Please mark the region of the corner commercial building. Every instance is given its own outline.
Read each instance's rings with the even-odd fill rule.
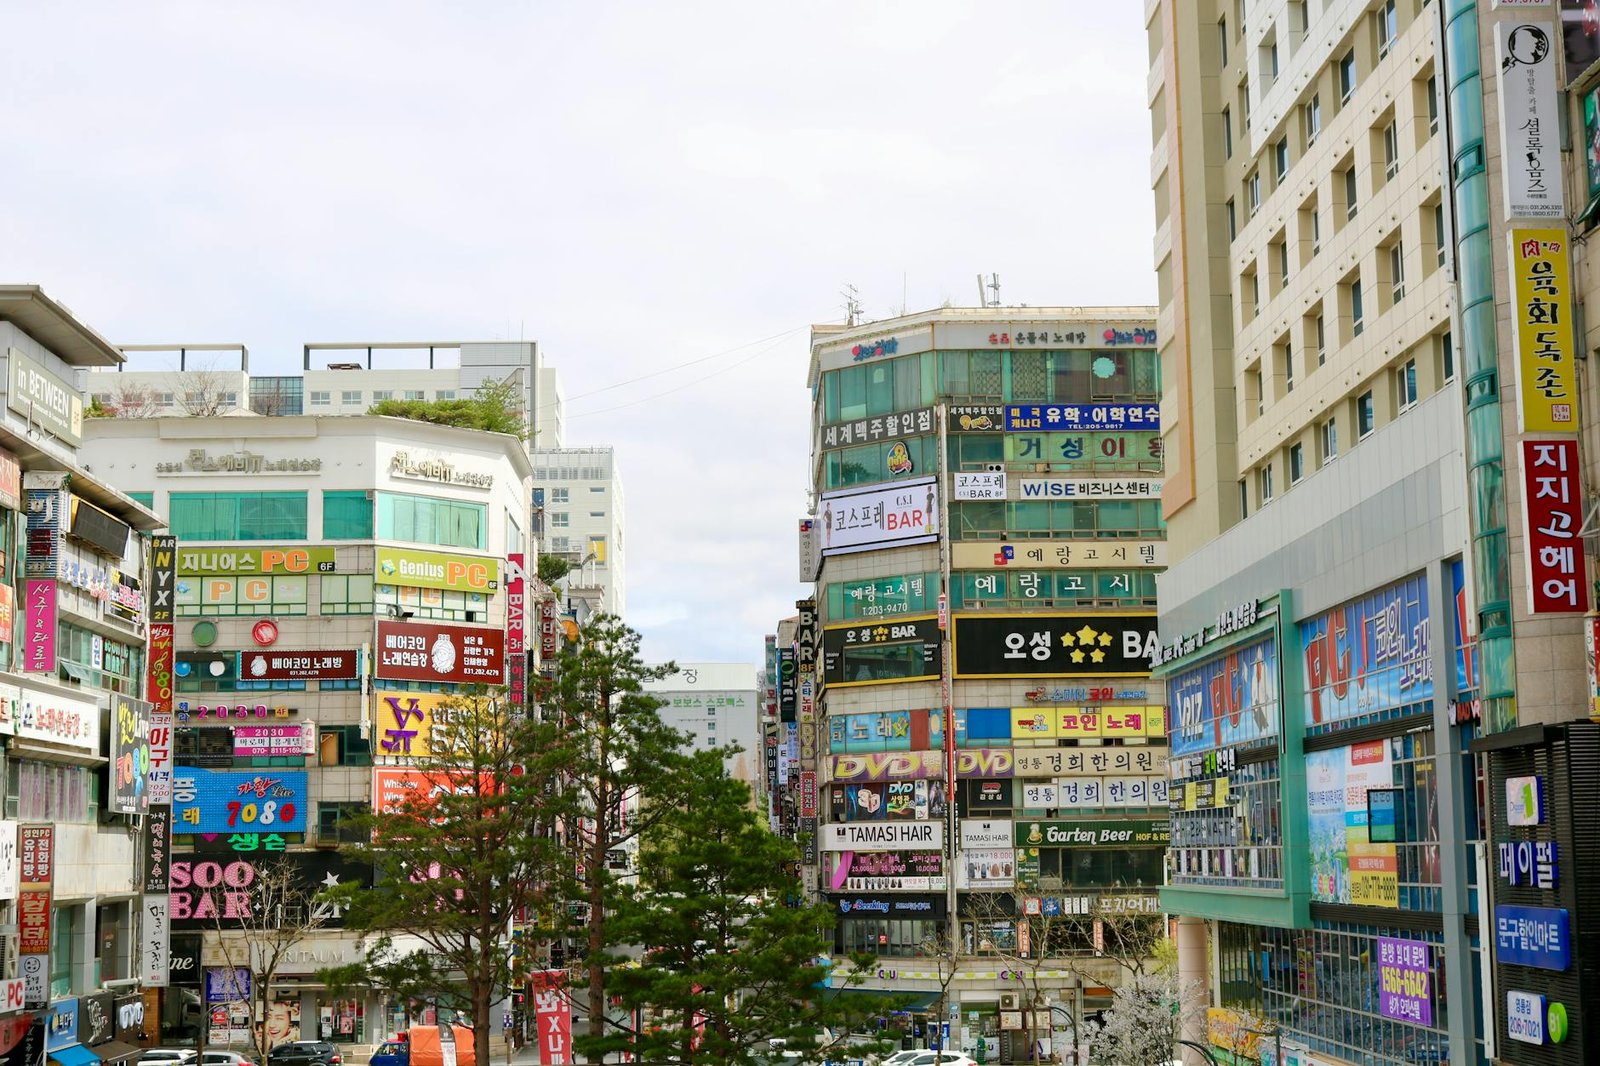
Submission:
[[[877,955],[861,991],[914,995],[913,1039],[983,1053],[989,1061],[1028,1062],[1034,1038],[1069,1052],[1087,1011],[1106,1006],[1117,975],[1113,929],[1158,924],[1166,824],[1166,763],[1160,689],[1148,682],[1155,580],[1165,549],[1158,497],[1163,464],[1156,404],[1160,391],[1151,308],[949,308],[855,326],[814,327],[811,359],[813,512],[801,521],[801,579],[815,590],[773,640],[768,673],[778,676],[778,730],[770,735],[776,816],[813,840],[803,878],[836,911],[835,951]]]

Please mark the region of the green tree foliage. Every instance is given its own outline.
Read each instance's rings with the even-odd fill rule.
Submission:
[[[573,568],[573,563],[560,556],[541,553],[538,557],[537,569],[539,579],[547,585],[553,586],[567,575]]]
[[[542,717],[560,740],[553,754],[563,765],[577,816],[567,826],[567,844],[578,860],[564,891],[573,905],[555,912],[571,921],[567,934],[581,944],[583,982],[574,981],[574,993],[587,1008],[589,1041],[602,1042],[606,1036],[607,977],[613,960],[607,951],[623,942],[609,923],[610,909],[619,892],[619,882],[607,864],[607,853],[646,833],[671,809],[671,800],[686,788],[685,735],[664,725],[657,712],[662,702],[644,692],[643,684],[675,674],[676,664],[648,667],[639,656],[639,635],[614,616],[600,613],[588,621],[560,654],[553,677],[536,689]]]
[[[691,756],[687,789],[672,797],[641,840],[638,888],[620,896],[610,918],[615,938],[640,948],[639,965],[613,971],[606,991],[650,1020],[636,1047],[639,1060],[753,1066],[770,1058],[769,1039],[783,1039],[786,1049],[808,1059],[818,1050],[823,1027],[842,1033],[865,1022],[870,1010],[852,997],[823,992],[829,974],[823,962],[831,947],[832,913],[827,906],[800,902],[794,845],[770,832],[751,808],[748,786],[726,775],[720,751]],[[622,1050],[627,1039],[613,1037],[596,1050]],[[851,1048],[853,1058],[871,1049]]]
[[[516,981],[508,931],[515,916],[548,912],[555,868],[565,857],[553,831],[565,806],[554,737],[546,724],[508,714],[501,690],[480,690],[444,701],[429,740],[430,753],[414,758],[415,789],[387,809],[374,811],[357,822],[366,842],[341,849],[352,858],[375,866],[374,886],[367,890],[348,890],[336,901],[347,907],[346,927],[374,936],[364,964],[326,974],[335,985],[366,984],[389,989],[404,997],[454,1008],[472,1020],[479,1063],[488,1063],[493,1004],[509,993]]]
[[[372,405],[367,414],[398,417],[438,424],[508,434],[525,441],[528,433],[523,404],[522,389],[514,374],[502,381],[483,383],[471,397],[446,400],[384,400]]]

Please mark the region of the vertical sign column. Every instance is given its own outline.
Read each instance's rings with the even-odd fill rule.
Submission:
[[[18,900],[19,954],[28,1010],[43,1008],[49,1003],[49,963],[53,877],[53,825],[23,825],[20,830],[20,874]]]
[[[159,988],[168,986],[170,965],[170,930],[169,911],[171,810],[173,767],[173,645],[176,538],[169,536],[152,537],[150,574],[151,584],[147,693],[151,703],[150,752],[148,776],[148,806],[142,843],[143,879],[140,932],[140,973],[144,987]]]
[[[526,681],[527,662],[526,645],[526,613],[527,579],[525,568],[526,554],[518,552],[508,554],[505,576],[505,587],[507,598],[507,624],[506,647],[508,700],[517,715],[525,713],[527,700]]]

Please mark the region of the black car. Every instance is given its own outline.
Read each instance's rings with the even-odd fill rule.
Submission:
[[[268,1066],[333,1066],[341,1066],[342,1056],[336,1046],[328,1042],[316,1041],[296,1041],[278,1045],[272,1048],[268,1056]]]

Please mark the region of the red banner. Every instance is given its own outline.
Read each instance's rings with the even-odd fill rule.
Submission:
[[[396,621],[378,621],[374,676],[385,679],[504,685],[504,657],[505,635],[503,630],[439,624]]]
[[[50,950],[53,867],[53,825],[23,825],[20,830],[20,886],[18,903],[19,955],[48,955]]]
[[[1584,613],[1588,603],[1586,571],[1583,543],[1579,534],[1584,518],[1583,494],[1579,468],[1578,444],[1575,439],[1526,439],[1521,442],[1523,485],[1523,511],[1526,537],[1525,548],[1530,613]]]
[[[571,1061],[571,1005],[564,988],[566,976],[562,971],[542,971],[532,975],[533,1002],[539,1037],[542,1066],[567,1066]]]
[[[508,554],[504,584],[507,596],[507,620],[506,641],[508,701],[519,713],[526,706],[526,596],[527,584],[525,568],[526,554],[518,552]]]
[[[149,644],[147,663],[147,698],[157,710],[170,712],[172,708],[174,687],[174,627],[172,623],[152,623],[148,624]]]
[[[559,646],[559,629],[557,603],[553,600],[545,600],[540,603],[540,659],[548,663],[557,657]]]
[[[288,651],[278,650],[241,652],[239,674],[241,680],[299,680],[352,679],[357,677],[357,651],[352,650],[326,650]]]
[[[801,771],[800,776],[800,816],[806,818],[813,818],[818,816],[818,795],[817,776],[814,771]]]

